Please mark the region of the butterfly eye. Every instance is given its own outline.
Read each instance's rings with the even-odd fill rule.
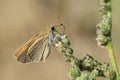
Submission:
[[[55,29],[54,25],[53,27],[52,25],[51,30],[54,31]]]

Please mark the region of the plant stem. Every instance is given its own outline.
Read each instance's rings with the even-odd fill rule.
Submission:
[[[116,60],[114,53],[112,42],[111,40],[107,45],[108,46],[106,46],[109,53],[109,57],[111,61],[112,66],[115,72],[116,72],[117,78],[119,76],[119,72]]]
[[[99,0],[100,8],[100,12],[102,16],[102,21],[98,24],[97,31],[98,36],[97,37],[97,41],[99,46],[106,47],[109,53],[109,58],[110,58],[113,69],[116,73],[116,80],[120,80],[118,79],[119,77],[119,73],[116,60],[115,55],[113,48],[112,39],[111,35],[112,31],[111,33],[112,29],[112,13],[111,0]]]

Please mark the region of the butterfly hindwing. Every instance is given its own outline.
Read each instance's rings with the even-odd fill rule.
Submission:
[[[50,50],[49,51],[50,47],[49,45],[48,47],[49,42],[48,44],[48,38],[49,37],[45,38],[44,39],[40,41],[36,41],[32,44],[34,45],[31,45],[30,50],[28,52],[28,56],[33,62],[37,62],[46,58],[44,57],[46,53],[46,56],[48,54]]]

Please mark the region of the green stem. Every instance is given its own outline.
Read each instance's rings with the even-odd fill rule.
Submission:
[[[116,73],[117,77],[119,76],[119,72],[116,60],[113,48],[112,41],[109,41],[108,45],[106,46],[108,50],[109,54],[109,59],[110,57],[111,63],[113,68]]]

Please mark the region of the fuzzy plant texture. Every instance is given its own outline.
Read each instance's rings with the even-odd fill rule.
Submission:
[[[100,12],[102,17],[102,21],[97,25],[97,36],[96,41],[97,39],[98,46],[103,47],[104,47],[108,50],[108,54],[111,61],[112,67],[116,74],[116,79],[113,80],[120,80],[119,76],[120,76],[117,65],[115,55],[113,48],[112,39],[111,35],[112,27],[112,13],[111,0],[99,0],[100,8]]]
[[[70,63],[72,67],[71,66],[71,70],[70,68],[68,72],[69,77],[73,80],[96,80],[96,78],[100,76],[103,77],[104,77],[109,80],[115,80],[116,78],[116,74],[114,70],[110,67],[108,63],[105,63],[103,64],[94,59],[93,57],[87,54],[86,56],[81,59],[79,59],[73,56],[73,50],[70,46],[70,42],[67,36],[65,35],[63,35],[59,37],[58,38],[56,42],[56,45],[55,45],[58,51],[62,52],[64,57],[65,61]],[[84,71],[88,71],[87,73]]]
[[[58,51],[62,52],[64,57],[65,61],[71,64],[71,69],[69,69],[68,73],[69,77],[73,80],[96,80],[98,76],[99,77],[103,77],[107,79],[108,80],[120,80],[119,75],[119,73],[114,52],[113,50],[112,43],[111,33],[112,27],[112,13],[111,4],[111,0],[99,0],[100,7],[100,11],[102,18],[101,22],[98,24],[96,28],[97,32],[97,36],[96,41],[97,39],[98,46],[105,48],[108,50],[108,54],[111,61],[111,65],[108,64],[110,63],[103,63],[103,64],[96,60],[91,56],[88,54],[84,57],[81,59],[79,59],[74,56],[73,55],[73,50],[70,46],[70,42],[68,37],[64,34],[57,38],[56,41],[56,45],[55,45]]]

